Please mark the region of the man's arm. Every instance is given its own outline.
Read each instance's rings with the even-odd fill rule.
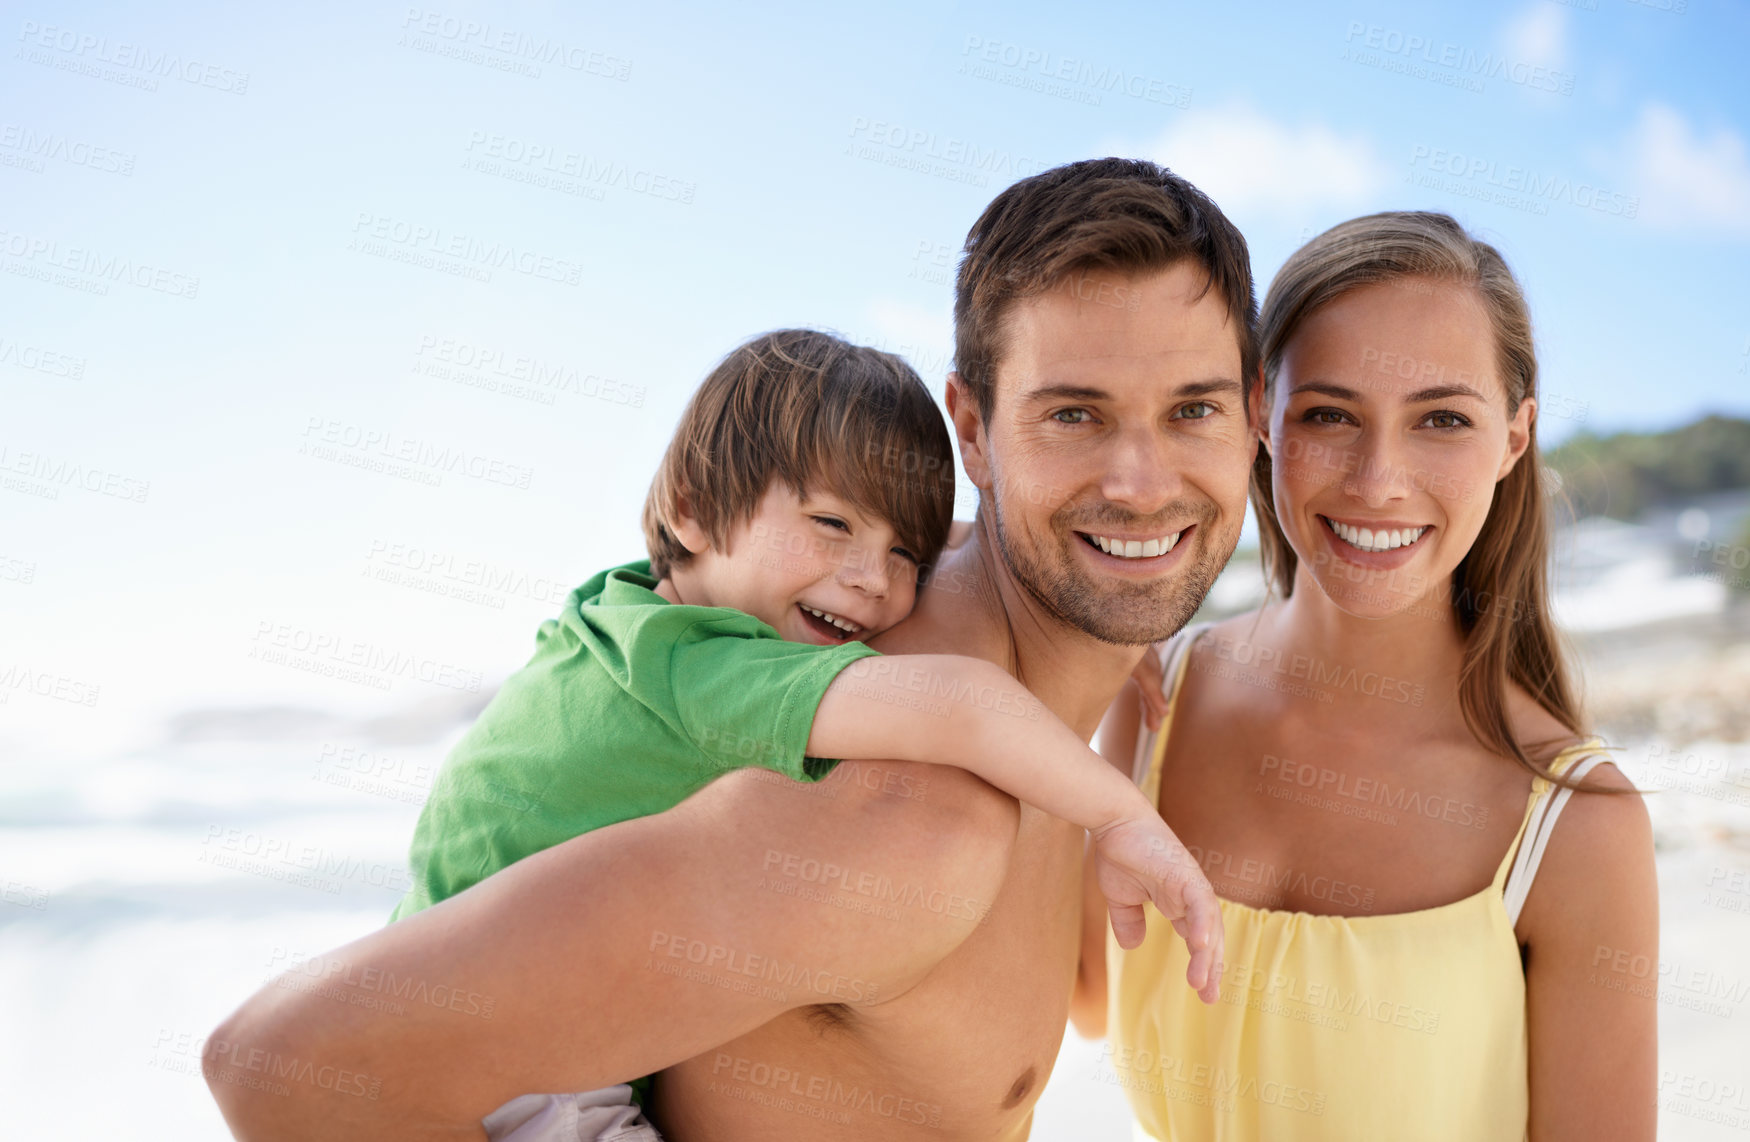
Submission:
[[[669,812],[597,830],[519,862],[449,900],[328,954],[319,984],[296,971],[264,987],[211,1034],[204,1059],[208,1082],[234,1134],[246,1142],[299,1139],[484,1138],[480,1118],[517,1094],[591,1089],[652,1073],[745,1033],[789,1009],[817,1003],[879,1004],[905,992],[971,933],[980,917],[975,911],[928,912],[905,924],[819,904],[784,889],[833,868],[837,875],[930,885],[988,906],[1000,889],[1020,816],[1016,802],[967,774],[934,771],[928,800],[900,799],[838,777],[830,799],[755,770],[722,779]]]

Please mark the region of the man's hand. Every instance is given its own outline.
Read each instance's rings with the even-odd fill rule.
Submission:
[[[1186,943],[1191,954],[1186,980],[1206,1003],[1213,1004],[1219,997],[1219,984],[1223,966],[1224,930],[1216,894],[1197,862],[1162,819],[1151,811],[1093,832],[1095,878],[1107,901],[1115,938],[1127,950],[1141,944],[1145,931],[1144,902],[1152,902]]]

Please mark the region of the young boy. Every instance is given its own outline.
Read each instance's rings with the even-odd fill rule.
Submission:
[[[1178,922],[1196,958],[1219,963],[1220,919],[1212,890],[1142,793],[1001,668],[984,660],[944,655],[881,656],[864,643],[911,612],[919,576],[945,544],[952,513],[953,460],[945,424],[925,386],[901,359],[818,332],[790,330],[761,335],[734,351],[706,378],[684,413],[648,496],[643,522],[651,559],[601,572],[569,596],[559,617],[541,624],[534,658],[506,682],[450,756],[418,822],[412,848],[413,887],[394,912],[396,920],[447,898],[516,861],[590,830],[669,809],[729,770],[758,765],[798,781],[819,781],[843,758],[958,764],[1020,799],[1089,830],[1120,944],[1140,942],[1144,900]],[[1214,1001],[1214,973],[1203,995]]]

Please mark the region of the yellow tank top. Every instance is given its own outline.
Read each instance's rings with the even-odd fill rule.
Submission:
[[[1525,829],[1525,821],[1489,887],[1460,901],[1409,913],[1344,917],[1264,909],[1222,899],[1226,965],[1220,1002],[1206,1007],[1186,984],[1187,953],[1183,942],[1151,905],[1144,943],[1127,953],[1108,934],[1109,1038],[1098,1076],[1125,1089],[1142,1139],[1176,1142],[1251,1139],[1518,1142],[1525,1136],[1528,1112],[1528,1059],[1524,974],[1517,940],[1503,902],[1503,885]],[[1142,789],[1157,804],[1166,741],[1189,656],[1180,648],[1166,718],[1154,741]],[[1550,768],[1562,773],[1593,741],[1563,752]],[[1526,820],[1550,784],[1535,778]]]

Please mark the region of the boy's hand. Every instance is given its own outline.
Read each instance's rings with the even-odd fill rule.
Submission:
[[[1219,997],[1219,981],[1223,970],[1224,930],[1216,894],[1199,865],[1161,818],[1151,811],[1145,816],[1127,818],[1092,833],[1097,882],[1108,903],[1113,931],[1121,948],[1138,947],[1146,931],[1142,904],[1151,901],[1185,941],[1191,955],[1186,980],[1205,1002],[1212,1005]]]
[[[1159,730],[1167,709],[1168,701],[1164,689],[1164,670],[1161,658],[1162,644],[1153,644],[1144,653],[1134,670],[1132,676],[1141,695],[1143,720],[1151,733]]]

